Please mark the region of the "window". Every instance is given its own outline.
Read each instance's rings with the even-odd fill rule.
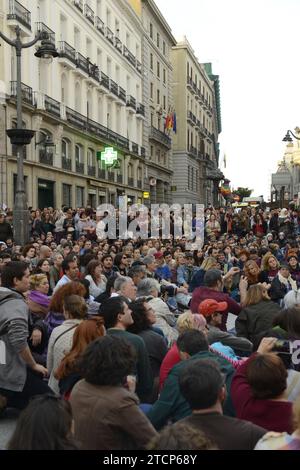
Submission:
[[[163,69],[163,83],[166,84],[166,69]]]
[[[157,104],[160,104],[160,90],[157,90]]]
[[[150,69],[153,70],[153,55],[154,54],[150,53]]]
[[[154,115],[155,114],[151,113],[151,126],[155,125],[154,124]]]
[[[62,158],[69,159],[71,159],[70,148],[70,142],[66,139],[62,139],[61,148]]]
[[[191,171],[191,190],[194,191],[194,169],[192,166]]]
[[[153,39],[153,25],[154,24],[150,23],[150,38]]]
[[[154,89],[154,84],[152,83],[150,83],[150,97],[153,101]]]
[[[163,43],[163,55],[166,55],[166,44],[164,40]]]
[[[76,187],[76,207],[83,207],[85,206],[84,197],[84,187]]]
[[[166,110],[166,97],[164,94],[163,99],[163,109]]]
[[[157,77],[160,78],[160,64],[161,63],[157,62]]]
[[[72,207],[72,193],[71,195],[72,190],[72,186],[67,184],[62,184],[62,205],[69,206],[67,207]]]
[[[61,79],[61,101],[62,103],[67,105],[68,103],[68,82],[67,78],[65,74],[62,74]]]
[[[95,165],[94,150],[89,148],[87,152],[87,156],[88,166],[90,167],[94,167]]]
[[[83,163],[83,149],[81,145],[77,144],[75,146],[75,159],[77,163]]]
[[[160,46],[160,36],[158,32],[157,34],[157,38],[156,42],[158,49]]]
[[[190,166],[188,166],[188,189],[190,189]]]
[[[154,148],[151,144],[150,149],[150,153],[151,159],[153,157],[154,153]]]

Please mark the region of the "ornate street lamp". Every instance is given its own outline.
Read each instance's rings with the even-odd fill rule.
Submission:
[[[21,30],[18,25],[15,29],[16,39],[12,40],[4,35],[0,29],[0,36],[6,43],[15,48],[17,61],[17,84],[16,89],[17,111],[17,125],[15,129],[10,129],[6,131],[12,145],[16,145],[17,149],[17,184],[13,212],[13,219],[14,241],[18,244],[24,246],[28,240],[29,236],[29,215],[27,205],[24,181],[23,150],[23,145],[29,145],[36,131],[27,129],[23,129],[22,120],[22,100],[21,77],[21,60],[22,50],[33,46],[39,41],[43,41],[35,55],[40,58],[44,58],[48,60],[58,56],[55,46],[49,40],[49,34],[43,31],[39,32],[32,41],[25,43],[21,42]]]
[[[282,141],[287,142],[292,142],[293,140],[290,135],[291,133],[292,135],[295,139],[300,140],[300,137],[298,137],[290,130],[288,130],[285,136],[282,140]],[[296,130],[297,132],[297,129]]]

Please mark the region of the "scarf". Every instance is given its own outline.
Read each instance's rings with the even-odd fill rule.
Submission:
[[[38,304],[47,309],[49,309],[50,302],[50,298],[46,295],[38,291],[34,291],[34,290],[30,292],[28,298],[29,300]]]
[[[277,275],[280,282],[285,285],[285,286],[288,290],[292,290],[297,291],[297,284],[295,280],[293,279],[292,278],[290,274],[288,278],[283,277],[278,271],[278,275]]]

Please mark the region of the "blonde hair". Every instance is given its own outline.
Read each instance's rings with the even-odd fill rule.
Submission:
[[[30,278],[30,288],[31,290],[35,290],[36,288],[40,286],[45,279],[48,281],[48,279],[46,275],[41,273],[39,274],[31,275]]]
[[[261,284],[256,284],[250,286],[247,292],[245,301],[243,305],[245,307],[258,304],[259,302],[263,300],[268,299],[268,295],[263,294],[267,293],[267,289]]]
[[[206,271],[207,271],[216,267],[217,265],[217,261],[214,257],[210,256],[205,259],[204,260],[201,265],[200,268]]]
[[[269,271],[270,269],[269,265],[268,263],[270,258],[274,258],[276,260],[277,266],[276,268],[279,269],[279,262],[276,257],[272,253],[268,252],[263,256],[261,265],[263,270]]]
[[[206,324],[206,321],[204,317],[200,314],[193,314],[190,310],[178,316],[178,318],[176,324],[177,329],[179,333],[180,334],[188,330],[192,329],[196,329],[203,330]]]

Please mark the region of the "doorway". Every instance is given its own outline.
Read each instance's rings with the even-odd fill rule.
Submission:
[[[38,208],[42,210],[46,207],[55,207],[54,204],[54,182],[46,180],[40,179],[38,179]]]

